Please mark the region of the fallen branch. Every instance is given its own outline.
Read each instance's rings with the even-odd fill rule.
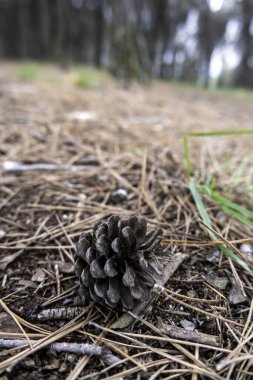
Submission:
[[[109,348],[105,346],[101,347],[96,345],[89,344],[75,343],[68,343],[62,342],[64,343],[53,343],[47,346],[48,348],[54,351],[59,352],[64,352],[73,353],[79,355],[91,355],[100,356],[104,363],[108,365],[118,364],[122,360],[114,355],[112,353]],[[23,347],[21,348],[27,347],[27,340],[23,339],[12,339],[14,340],[6,339],[0,339],[0,348],[9,349]],[[31,341],[32,344],[37,342],[35,341]]]

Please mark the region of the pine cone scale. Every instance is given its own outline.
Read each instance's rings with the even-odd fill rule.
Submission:
[[[134,304],[134,299],[129,288],[123,285],[120,288],[120,295],[122,304],[125,309],[127,309],[131,310],[133,308]]]
[[[131,267],[126,264],[126,268],[125,273],[122,278],[123,285],[127,286],[128,287],[134,287],[135,283],[135,275],[134,271]]]
[[[101,258],[96,259],[91,262],[90,269],[90,274],[91,274],[93,278],[106,278],[106,274],[104,270],[104,265],[101,259],[103,260],[103,257],[99,257]]]
[[[105,274],[109,277],[115,277],[118,273],[118,272],[115,267],[114,264],[114,260],[115,260],[113,256],[112,258],[108,259],[105,264],[104,269]]]
[[[117,277],[114,277],[109,279],[109,288],[107,292],[107,296],[110,302],[114,304],[116,304],[119,302],[120,298],[119,287],[120,289],[119,283]]]

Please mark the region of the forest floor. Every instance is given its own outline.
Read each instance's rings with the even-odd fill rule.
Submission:
[[[88,68],[59,68],[46,65],[1,63],[0,76],[0,275],[1,288],[0,337],[0,379],[126,379],[251,379],[253,375],[252,362],[253,261],[252,162],[252,140],[251,135],[190,137],[190,153],[195,181],[191,182],[186,172],[183,139],[185,133],[252,129],[253,112],[251,91],[209,91],[184,85],[155,81],[149,86],[116,82],[107,75]],[[112,311],[93,303],[84,308],[75,304],[78,282],[73,269],[75,244],[81,232],[90,230],[96,222],[113,214],[128,217],[135,214],[145,215],[149,228],[160,226],[164,232],[163,246],[170,259],[168,280],[162,290],[139,315],[136,311],[130,324],[123,325],[122,312]],[[199,221],[207,212],[215,235],[211,241],[207,229]],[[92,351],[81,354],[73,351],[73,343],[78,343],[81,350],[86,342]],[[65,342],[65,348],[51,344]]]

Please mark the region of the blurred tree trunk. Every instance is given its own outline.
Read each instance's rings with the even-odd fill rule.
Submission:
[[[94,60],[97,67],[101,67],[101,62],[103,51],[103,42],[105,30],[104,19],[103,5],[103,1],[97,0],[96,0],[95,17],[95,25],[96,23],[95,30],[95,56]]]
[[[239,86],[246,87],[253,87],[253,37],[250,31],[251,26],[251,22],[253,22],[253,0],[242,0],[241,4],[242,6],[243,24],[241,34],[242,57],[237,71],[237,75],[235,83]]]

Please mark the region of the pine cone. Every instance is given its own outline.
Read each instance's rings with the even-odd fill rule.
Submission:
[[[98,222],[94,227],[92,233],[82,233],[76,246],[75,267],[75,271],[80,280],[80,294],[82,298],[86,302],[91,299],[113,308],[119,308],[132,309],[136,300],[144,300],[148,298],[152,286],[161,279],[163,271],[163,267],[160,260],[154,254],[157,249],[162,238],[162,229],[150,231],[147,235],[147,223],[145,218],[134,216],[126,220],[122,220],[117,216],[111,216],[107,222]]]

